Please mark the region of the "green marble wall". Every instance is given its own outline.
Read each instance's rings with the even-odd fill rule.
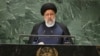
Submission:
[[[51,2],[55,3],[58,9],[57,17],[57,21],[64,23],[68,28],[72,36],[75,36],[75,44],[80,45],[96,45],[100,44],[100,15],[100,1],[98,0],[0,0],[0,43],[11,44],[18,44],[19,42],[19,34],[30,34],[32,30],[33,25],[43,20],[43,18],[40,13],[40,11],[41,5],[47,2]],[[22,40],[22,44],[23,43],[27,40],[29,39],[27,38],[23,38]]]

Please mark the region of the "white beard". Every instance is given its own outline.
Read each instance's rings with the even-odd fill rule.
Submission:
[[[47,27],[53,27],[55,24],[55,19],[54,17],[53,21],[49,21],[49,23],[46,19],[45,24]]]

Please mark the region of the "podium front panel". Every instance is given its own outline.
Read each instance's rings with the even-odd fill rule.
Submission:
[[[99,55],[95,47],[96,46],[80,46],[66,45],[22,45],[8,44],[0,44],[0,56],[99,56]]]

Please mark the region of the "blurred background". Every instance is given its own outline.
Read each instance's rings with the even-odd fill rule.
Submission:
[[[30,34],[34,25],[35,24],[39,22],[43,21],[43,18],[40,13],[40,9],[43,4],[48,2],[52,2],[52,3],[56,4],[58,10],[57,15],[57,21],[58,21],[66,25],[68,28],[72,36],[75,36],[75,44],[78,45],[99,45],[100,43],[100,1],[98,0],[0,0],[0,44],[19,44],[19,37],[20,39],[19,35],[22,34]],[[24,44],[26,41],[27,43],[28,38],[22,38],[20,42]]]

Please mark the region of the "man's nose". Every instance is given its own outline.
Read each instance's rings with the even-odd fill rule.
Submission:
[[[48,17],[50,18],[51,16],[49,13]]]

